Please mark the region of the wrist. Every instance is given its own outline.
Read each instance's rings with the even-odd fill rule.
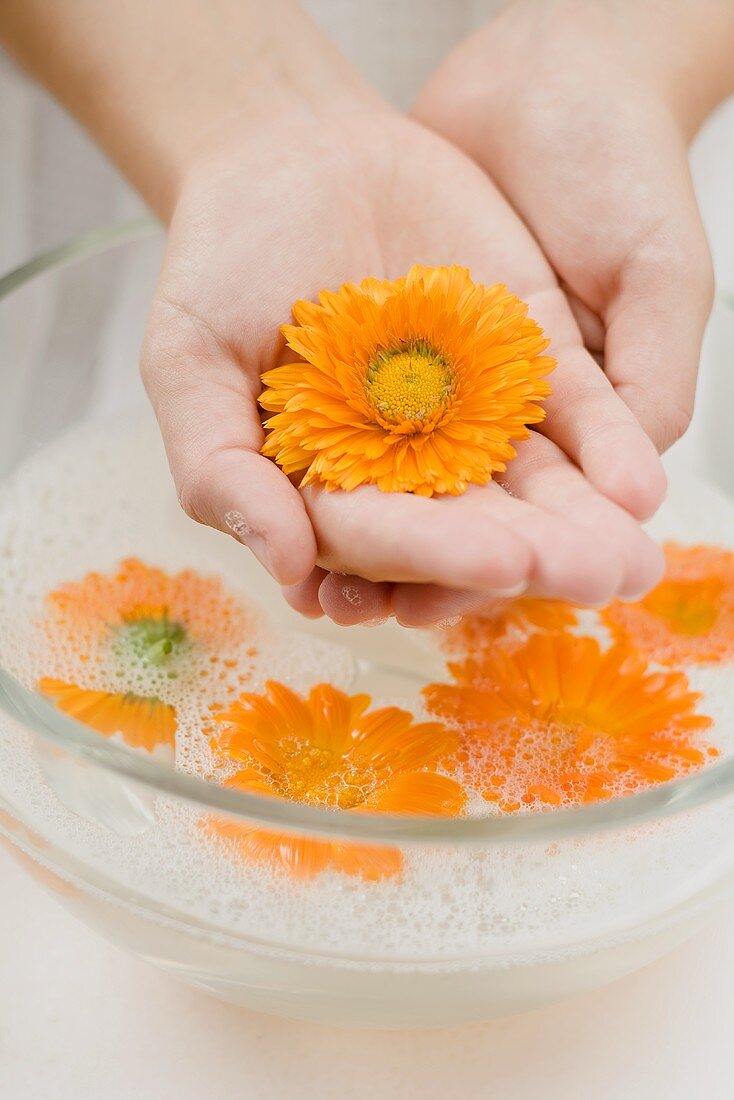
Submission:
[[[179,191],[193,164],[237,133],[242,137],[285,115],[312,117],[381,103],[378,97],[310,21],[294,0],[214,0],[130,0],[118,5],[101,4],[94,0],[5,0],[0,13],[0,34],[15,57],[61,101],[95,137],[156,212],[165,219],[170,216]]]
[[[581,0],[520,0],[497,19],[498,26],[504,18],[525,20],[525,33],[533,27],[536,46],[560,54],[560,62],[571,66],[575,60],[593,73],[598,66],[617,70],[621,79],[635,80],[643,94],[649,92],[664,102],[688,141],[713,109],[734,90],[734,4],[729,0],[618,0],[614,3]]]
[[[227,150],[268,142],[268,134],[306,128],[340,115],[386,108],[379,96],[316,29],[298,8],[290,7],[287,35],[282,33],[282,27],[236,68],[229,79],[215,80],[205,76],[206,95],[180,102],[163,123],[161,134],[169,146],[153,159],[165,165],[166,184],[156,205],[163,218],[168,217],[181,190],[192,176],[201,176],[210,160],[214,162],[227,157]]]

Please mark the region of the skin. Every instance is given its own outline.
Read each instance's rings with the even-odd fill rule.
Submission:
[[[604,359],[605,373],[661,451],[678,439],[690,421],[701,340],[712,302],[713,284],[709,251],[693,193],[687,158],[687,142],[727,85],[697,88],[698,98],[681,98],[681,84],[695,81],[704,64],[714,62],[714,72],[734,70],[724,59],[734,51],[734,5],[675,3],[643,3],[632,13],[627,4],[538,1],[513,6],[451,54],[422,90],[412,113],[469,153],[493,177],[532,230],[572,302],[588,347]],[[576,410],[549,405],[549,416],[576,420]],[[720,14],[718,37],[706,11]]]
[[[365,270],[393,279],[413,263],[467,263],[480,280],[500,279],[516,289],[556,338],[555,394],[568,401],[585,399],[604,407],[620,451],[619,480],[635,485],[641,512],[655,508],[663,487],[656,454],[638,424],[584,351],[572,314],[535,242],[489,180],[464,156],[422,127],[383,108],[313,125],[284,123],[276,144],[289,154],[273,165],[273,133],[206,161],[177,202],[143,356],[144,377],[160,422],[183,506],[192,517],[226,531],[225,516],[232,508],[246,517],[245,541],[289,591],[291,602],[313,614],[303,595],[315,582],[313,567],[330,572],[339,591],[363,578],[383,587],[369,589],[373,616],[381,617],[408,584],[411,599],[421,604],[419,585],[450,586],[500,593],[525,588],[597,603],[618,591],[639,592],[658,576],[658,552],[624,510],[594,490],[565,453],[550,423],[544,436],[534,434],[507,472],[512,497],[495,484],[455,498],[430,499],[364,488],[348,493],[309,489],[300,494],[274,466],[256,453],[263,439],[256,403],[260,373],[278,362],[284,351],[276,332],[296,296],[359,277]],[[593,449],[588,454],[589,474],[617,485]],[[365,603],[353,600],[341,621],[362,618]],[[239,213],[246,204],[253,216],[244,224]],[[592,514],[604,523],[605,533],[591,523]],[[243,270],[243,253],[254,257]],[[434,604],[437,591],[422,594]]]
[[[637,523],[658,508],[666,486],[656,451],[682,428],[710,293],[709,267],[684,163],[684,139],[652,92],[638,125],[628,93],[614,148],[622,159],[654,140],[662,163],[661,173],[642,175],[635,203],[629,201],[629,176],[575,153],[573,132],[565,138],[565,157],[548,157],[555,142],[531,118],[488,124],[498,87],[481,37],[437,72],[408,120],[388,108],[292,5],[176,0],[123,5],[110,35],[108,9],[89,0],[6,0],[0,15],[0,33],[19,59],[77,114],[171,227],[142,354],[143,377],[159,421],[181,504],[193,518],[241,539],[281,584],[292,607],[346,624],[396,616],[407,625],[424,625],[523,591],[591,604],[640,595],[661,577],[661,556]],[[546,330],[558,361],[547,423],[519,448],[502,481],[457,497],[429,500],[365,487],[348,494],[298,489],[260,454],[259,377],[285,355],[279,330],[295,300],[367,275],[394,279],[415,263],[468,265],[479,282],[506,282]],[[668,282],[663,256],[634,216],[651,197],[667,210],[662,238],[683,227],[683,240],[699,242],[691,280],[668,301],[660,304],[657,284]],[[675,355],[661,402],[658,342],[671,309],[687,318],[661,351]],[[554,87],[549,73],[548,110],[560,133],[577,89]],[[622,246],[611,260],[600,245],[608,228],[619,246],[620,221],[646,263],[628,263]],[[594,125],[606,125],[607,100],[586,96]],[[537,164],[554,160],[551,185],[538,188]],[[601,372],[589,351],[604,349],[607,373]],[[507,63],[508,100],[518,76]],[[631,284],[636,308],[624,312]]]

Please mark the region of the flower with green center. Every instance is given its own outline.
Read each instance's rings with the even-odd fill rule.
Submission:
[[[219,578],[201,576],[191,569],[171,575],[131,557],[123,562],[113,574],[90,573],[81,580],[68,582],[48,596],[49,614],[45,621],[46,630],[55,648],[76,652],[85,663],[98,660],[108,669],[110,652],[117,662],[121,688],[131,689],[137,686],[129,674],[132,669],[161,668],[174,677],[183,660],[195,653],[208,660],[219,660],[238,649],[248,632],[249,617],[244,607],[225,591]]]
[[[171,621],[165,612],[155,619],[147,615],[143,617],[131,619],[116,629],[115,647],[120,654],[130,653],[142,663],[148,665],[161,666],[172,662],[186,652],[189,647],[186,629],[181,623]]]

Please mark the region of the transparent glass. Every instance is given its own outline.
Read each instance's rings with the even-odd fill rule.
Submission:
[[[158,759],[103,738],[64,714],[0,667],[0,834],[33,874],[80,918],[117,943],[179,977],[237,1003],[283,1015],[383,1027],[442,1025],[516,1012],[602,984],[645,964],[687,936],[731,887],[734,858],[734,760],[729,757],[699,773],[626,799],[545,813],[441,819],[345,813],[224,789]],[[145,404],[135,367],[148,304],[161,257],[163,233],[154,221],[143,219],[100,230],[43,256],[0,280],[0,473],[3,478],[61,434],[97,420],[119,419]],[[253,864],[230,861],[218,877],[207,870],[211,855],[202,826],[211,814],[289,837],[310,835],[349,844],[383,845],[402,854],[405,874],[393,883],[374,883],[332,871],[313,883],[274,875]],[[205,533],[214,572],[220,555],[237,553],[243,588],[291,627],[351,649],[354,688],[394,697],[428,677],[426,653],[394,625],[348,631],[291,619],[246,553],[220,535]],[[717,305],[703,358],[715,365],[734,352],[734,314],[726,303]],[[74,515],[67,527],[44,533],[49,550],[73,535]],[[726,415],[707,388],[705,368],[703,398],[713,417]]]

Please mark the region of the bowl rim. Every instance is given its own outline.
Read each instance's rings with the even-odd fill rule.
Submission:
[[[37,691],[31,691],[0,667],[0,709],[14,721],[58,749],[160,795],[172,796],[205,811],[286,832],[388,843],[472,845],[495,843],[553,842],[563,838],[639,825],[693,810],[726,797],[734,788],[734,757],[710,764],[700,772],[621,798],[551,811],[475,817],[423,817],[392,814],[358,813],[307,805],[263,794],[232,790],[196,777],[117,742],[109,741],[58,709]],[[105,224],[39,254],[0,277],[0,302],[37,278],[127,244],[160,234],[163,227],[153,215],[145,215]],[[734,296],[720,294],[716,300],[734,316]]]

